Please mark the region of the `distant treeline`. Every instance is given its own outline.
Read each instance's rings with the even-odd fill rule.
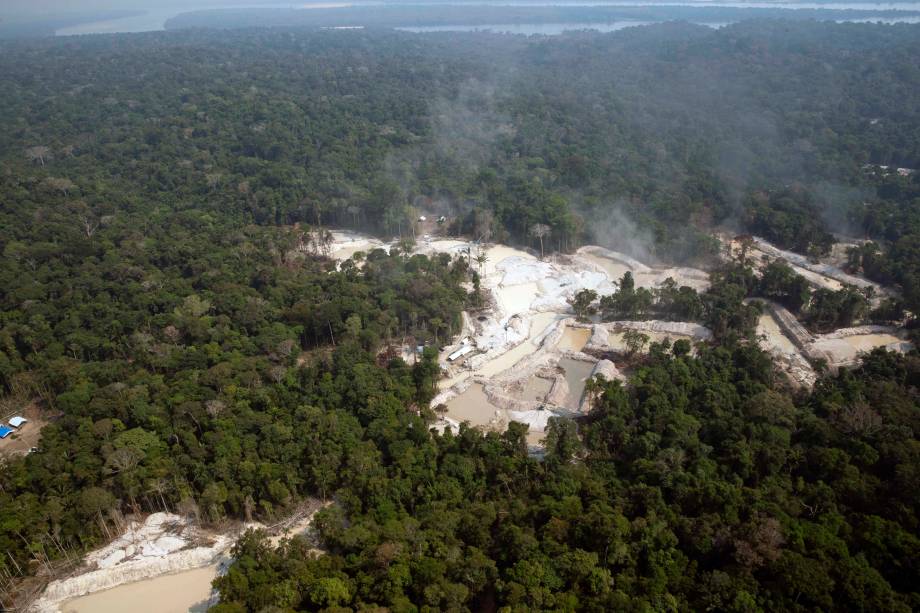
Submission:
[[[438,211],[451,217],[450,231],[536,246],[539,233],[547,248],[568,250],[587,240],[665,260],[706,262],[719,249],[708,232],[720,224],[752,232],[800,252],[818,254],[828,250],[834,230],[878,239],[881,254],[913,223],[890,222],[891,215],[914,215],[917,174],[871,172],[872,165],[920,168],[920,27],[778,21],[748,21],[716,30],[679,22],[640,27],[606,35],[584,32],[548,39],[469,33],[445,33],[423,36],[387,31],[319,31],[300,28],[254,29],[230,33],[204,30],[71,38],[2,46],[0,80],[8,95],[0,99],[0,155],[12,175],[50,187],[69,180],[77,189],[64,190],[99,215],[126,200],[201,207],[253,224],[332,224],[390,235],[408,234],[420,210]],[[896,264],[867,267],[878,278],[904,286],[909,301],[920,307],[911,249],[899,248]]]
[[[167,20],[167,29],[192,28],[305,27],[393,27],[546,23],[608,23],[618,21],[655,22],[678,21],[721,24],[749,19],[832,20],[850,19],[857,20],[918,16],[920,11],[836,9],[831,5],[827,8],[753,8],[706,6],[519,6],[454,5],[446,4],[401,6],[395,5],[356,6],[304,10],[293,8],[250,8],[190,11]]]

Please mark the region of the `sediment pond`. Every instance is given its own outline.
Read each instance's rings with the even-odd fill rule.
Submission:
[[[566,326],[562,336],[557,346],[558,349],[563,351],[567,350],[571,351],[580,352],[588,342],[591,336],[591,329],[585,328]]]
[[[466,421],[475,426],[487,426],[495,414],[498,408],[490,404],[481,384],[475,382],[465,391],[447,402],[447,416],[461,423]]]
[[[523,400],[529,400],[544,401],[547,395],[550,391],[554,381],[542,377],[532,376],[524,381],[521,386],[521,391],[515,394],[519,398]]]
[[[561,358],[558,365],[564,370],[564,375],[569,387],[569,393],[566,402],[566,408],[573,410],[577,410],[580,405],[582,397],[584,393],[586,380],[591,377],[594,367],[594,363],[580,360],[576,360],[569,358]]]
[[[127,584],[73,599],[62,604],[60,610],[64,613],[123,613],[135,611],[155,611],[159,613],[204,613],[211,604],[211,582],[218,574],[218,564],[207,566]]]

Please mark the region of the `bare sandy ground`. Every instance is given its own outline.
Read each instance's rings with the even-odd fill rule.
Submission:
[[[764,313],[760,318],[758,322],[757,333],[762,348],[767,351],[789,355],[800,353],[790,339],[784,335],[775,319],[768,313]]]

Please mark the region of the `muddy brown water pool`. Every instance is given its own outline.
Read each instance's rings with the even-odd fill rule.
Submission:
[[[569,387],[569,394],[566,401],[566,408],[574,410],[578,410],[585,388],[586,380],[590,377],[594,369],[595,363],[567,358],[561,358],[558,365],[564,370],[564,375]]]
[[[209,609],[211,593],[211,581],[217,576],[218,566],[213,565],[127,584],[73,599],[61,605],[60,610],[64,613],[123,613],[133,611],[145,611],[153,613],[203,613]]]
[[[523,400],[529,400],[544,401],[551,389],[553,384],[553,380],[535,376],[533,376],[522,383],[520,390],[515,393],[515,396]]]
[[[591,336],[591,329],[585,328],[566,326],[562,336],[557,346],[559,350],[581,351],[589,341]]]
[[[447,402],[447,416],[461,423],[467,421],[474,426],[487,426],[498,408],[490,404],[481,384],[475,382],[465,391]]]

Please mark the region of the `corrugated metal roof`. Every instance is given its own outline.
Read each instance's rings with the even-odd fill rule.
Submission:
[[[0,439],[6,438],[9,435],[14,432],[14,430],[6,426],[4,426],[0,425]]]
[[[454,361],[459,358],[473,351],[474,347],[466,345],[452,353],[447,357],[448,361]]]
[[[18,428],[29,421],[21,416],[17,416],[12,417],[9,421],[9,425],[15,428]]]

